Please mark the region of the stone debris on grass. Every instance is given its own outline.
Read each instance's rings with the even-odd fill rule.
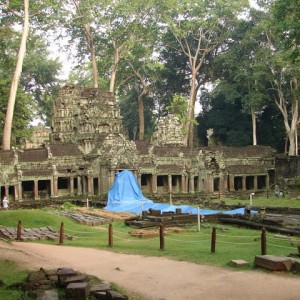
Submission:
[[[44,239],[53,240],[58,240],[60,235],[60,232],[53,229],[52,227],[48,226],[49,227],[31,228],[22,228],[21,233],[21,239],[22,241],[33,240],[46,240]],[[18,239],[17,238],[17,228],[5,227],[1,227],[0,230],[0,236],[5,239],[14,240]],[[70,235],[64,234],[64,238],[69,239],[74,239],[74,237]]]
[[[31,271],[28,275],[26,282],[16,283],[7,287],[7,289],[14,289],[22,287],[22,290],[26,293],[39,300],[57,300],[61,299],[59,290],[64,291],[66,300],[82,300],[91,299],[114,300],[127,300],[129,297],[113,290],[110,283],[105,281],[94,283],[90,276],[78,272],[70,268],[61,268],[50,270],[46,270],[41,268],[37,271]]]

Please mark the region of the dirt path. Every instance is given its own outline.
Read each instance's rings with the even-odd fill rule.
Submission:
[[[229,299],[234,300],[269,300],[293,300],[300,299],[300,278],[281,274],[272,274],[256,271],[233,271],[221,268],[174,261],[163,258],[133,255],[117,254],[102,250],[41,244],[16,242],[10,244],[0,241],[1,257],[13,260],[30,269],[68,267],[115,283],[127,289],[142,295],[148,300],[196,300],[200,299],[217,300]]]

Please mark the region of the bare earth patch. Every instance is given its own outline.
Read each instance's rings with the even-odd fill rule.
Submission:
[[[268,273],[260,271],[234,271],[222,268],[194,264],[194,263],[181,262],[159,257],[146,257],[138,255],[126,255],[103,250],[82,248],[57,245],[48,245],[33,243],[16,242],[10,243],[0,241],[1,258],[12,260],[29,269],[66,267],[113,282],[126,289],[141,295],[146,299],[153,300],[163,299],[168,300],[196,300],[200,299],[215,300],[225,299],[238,300],[269,300],[294,300],[299,299],[299,291],[300,277],[278,273]]]
[[[135,216],[135,214],[124,212],[116,212],[108,211],[101,209],[92,209],[92,210],[85,207],[80,207],[75,209],[78,211],[82,213],[87,213],[93,215],[99,216],[107,219],[111,221],[119,221],[124,220],[131,217]]]

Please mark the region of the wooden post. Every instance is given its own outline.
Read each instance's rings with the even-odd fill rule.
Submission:
[[[20,241],[21,239],[21,234],[22,226],[22,222],[19,220],[17,227],[17,236],[16,240]]]
[[[164,226],[162,225],[160,225],[160,232],[159,230],[160,236],[160,250],[164,250],[165,247],[164,242]]]
[[[211,253],[215,253],[216,241],[216,227],[213,227],[211,241]]]
[[[63,244],[64,242],[64,224],[65,223],[61,222],[60,231],[59,240],[59,244]]]
[[[198,205],[197,214],[198,228],[198,232],[200,232],[201,224],[200,208]]]
[[[266,231],[264,227],[262,228],[261,237],[261,255],[266,255],[267,251],[266,250]]]
[[[109,224],[109,232],[108,230],[109,234],[109,247],[111,247],[112,249],[113,245],[113,233],[112,224]]]

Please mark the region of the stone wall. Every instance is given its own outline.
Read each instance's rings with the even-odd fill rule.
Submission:
[[[112,95],[93,88],[76,87],[68,85],[60,91],[54,103],[51,133],[49,139],[46,135],[43,142],[40,134],[35,143],[40,144],[39,148],[24,149],[16,149],[9,151],[0,151],[0,178],[1,196],[5,194],[12,200],[17,201],[56,198],[66,198],[96,199],[105,198],[114,180],[115,173],[125,169],[131,170],[136,176],[144,193],[157,198],[181,197],[196,198],[204,193],[213,195],[217,194],[262,192],[267,190],[275,184],[275,152],[270,147],[254,146],[240,148],[224,147],[198,147],[188,148],[183,145],[183,126],[175,116],[170,115],[160,120],[150,141],[131,141],[123,133],[119,108]],[[277,158],[278,173],[286,177],[284,162]],[[298,161],[295,167],[292,160],[289,171],[292,175],[299,174]]]

